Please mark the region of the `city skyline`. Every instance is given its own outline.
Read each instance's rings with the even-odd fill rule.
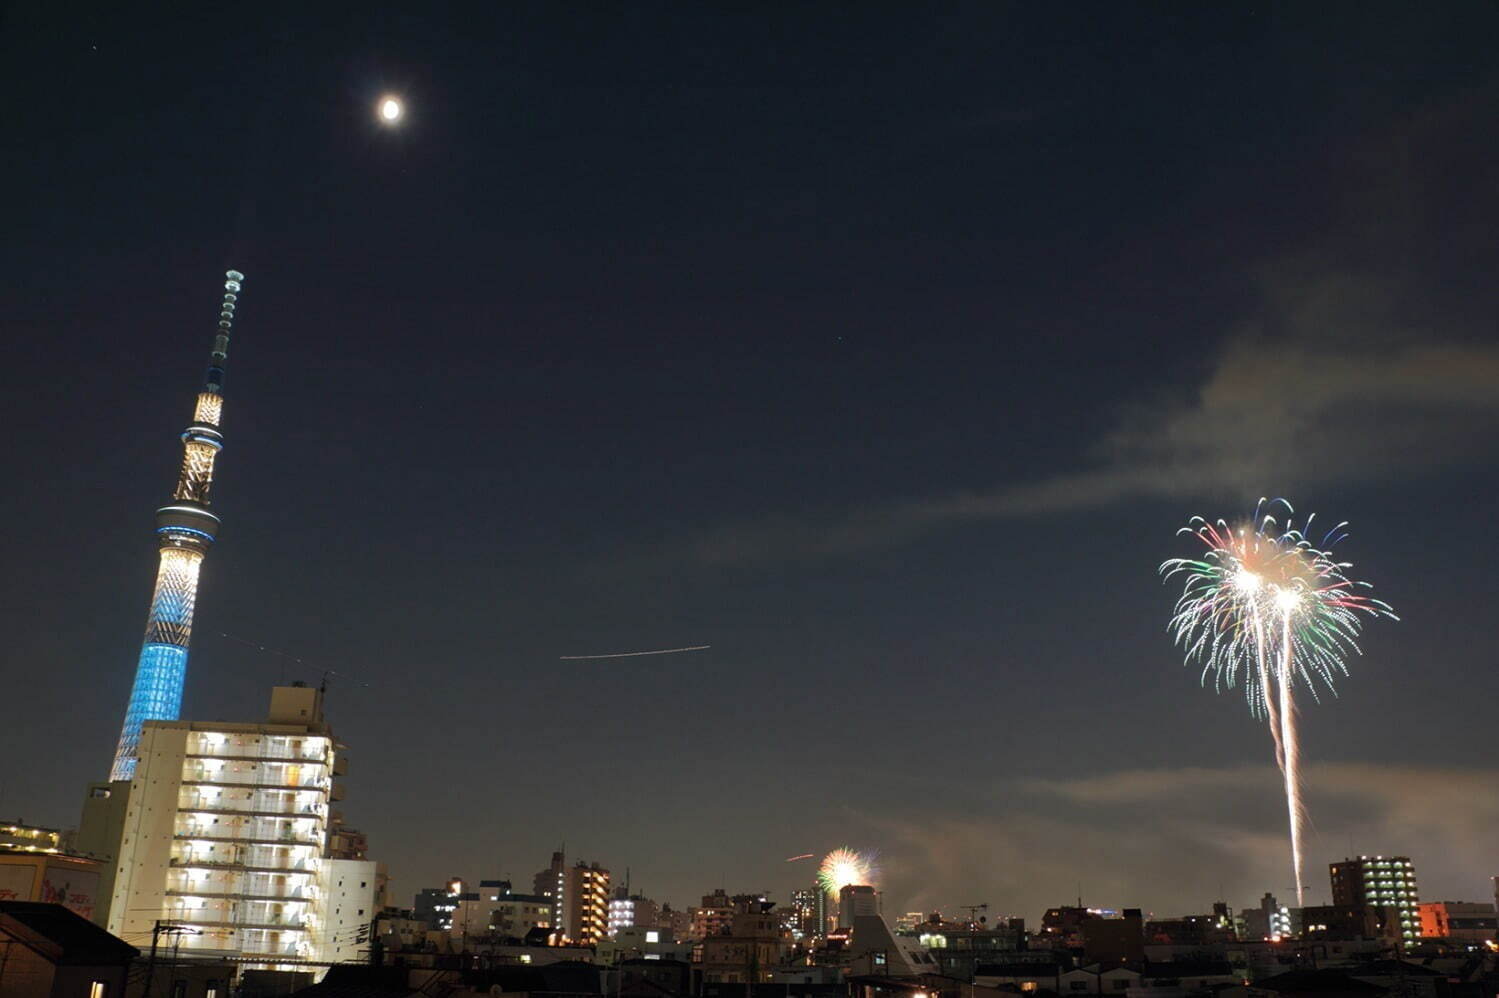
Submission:
[[[2,71],[55,81],[17,109],[13,134],[37,154],[0,165],[9,189],[27,192],[1,254],[11,360],[0,373],[0,409],[14,433],[0,508],[12,524],[3,676],[27,695],[7,718],[0,815],[67,827],[114,749],[152,553],[142,540],[199,367],[208,281],[237,266],[254,281],[253,329],[237,349],[232,461],[214,507],[227,525],[204,567],[182,718],[238,722],[278,680],[328,684],[327,715],[357,758],[350,798],[399,898],[461,871],[524,882],[561,840],[676,905],[716,886],[790,896],[813,872],[784,858],[850,843],[879,852],[889,911],[982,902],[1025,917],[1077,897],[1174,913],[1288,895],[1283,804],[1261,726],[1183,669],[1162,624],[1161,540],[1197,507],[1240,511],[1279,494],[1355,521],[1358,568],[1400,612],[1304,732],[1309,904],[1326,900],[1325,865],[1359,853],[1412,856],[1427,899],[1483,899],[1494,819],[1487,711],[1499,688],[1480,608],[1493,598],[1499,402],[1489,113],[1499,79],[1481,42],[1499,14],[1479,9],[1441,19],[1395,10],[1356,25],[1330,11],[1075,12],[964,7],[943,16],[695,13],[492,11],[468,20],[372,14],[354,30],[327,13],[192,20],[29,10],[13,26],[32,43]],[[87,96],[134,78],[133,106],[107,115]],[[595,662],[566,656],[702,646],[691,654]],[[404,100],[398,125],[375,120],[386,93]],[[214,86],[227,76],[250,82],[227,108]]]

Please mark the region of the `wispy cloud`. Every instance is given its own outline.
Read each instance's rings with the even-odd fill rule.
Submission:
[[[1272,307],[1275,320],[1237,331],[1225,342],[1207,379],[1184,399],[1137,405],[1119,414],[1075,471],[1015,485],[867,506],[819,521],[779,518],[712,528],[692,539],[693,554],[704,562],[720,564],[797,556],[830,555],[901,543],[937,529],[976,521],[1072,512],[1142,497],[1189,499],[1226,495],[1255,496],[1266,488],[1302,492],[1312,487],[1414,474],[1496,451],[1499,437],[1499,345],[1381,335],[1364,325],[1351,335],[1328,300],[1360,291],[1341,277],[1288,289]]]

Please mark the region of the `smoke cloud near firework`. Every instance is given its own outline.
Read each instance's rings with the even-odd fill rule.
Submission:
[[[1200,661],[1204,686],[1210,673],[1217,690],[1242,684],[1252,716],[1266,718],[1274,740],[1276,761],[1283,778],[1298,906],[1304,905],[1303,830],[1306,814],[1301,791],[1299,735],[1295,694],[1298,680],[1317,701],[1319,684],[1335,695],[1334,677],[1347,674],[1348,653],[1362,654],[1357,642],[1365,616],[1398,619],[1389,605],[1363,593],[1371,584],[1348,578],[1352,563],[1335,561],[1330,549],[1345,537],[1346,520],[1330,529],[1317,547],[1308,538],[1314,514],[1299,529],[1293,524],[1294,511],[1289,501],[1261,499],[1251,519],[1236,527],[1195,516],[1177,533],[1195,536],[1207,549],[1200,558],[1169,558],[1158,570],[1166,581],[1181,575],[1184,587],[1168,627],[1187,662]]]

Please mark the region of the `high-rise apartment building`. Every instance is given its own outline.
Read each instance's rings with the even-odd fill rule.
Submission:
[[[568,870],[565,892],[566,932],[574,941],[587,945],[593,945],[607,936],[610,873],[596,863],[586,864],[581,860]]]
[[[817,896],[824,893],[818,887],[810,890],[794,890],[791,895],[791,907],[795,912],[796,938],[821,936],[822,931],[818,921],[818,913],[822,906],[818,903]]]
[[[557,851],[552,854],[550,865],[533,876],[533,894],[550,900],[557,927],[565,934],[569,931],[566,922],[567,870],[563,851]]]
[[[608,904],[607,933],[610,938],[614,938],[621,929],[637,927],[652,928],[659,928],[660,909],[656,902],[639,894],[631,894],[626,886],[616,889]]]
[[[817,929],[813,935],[820,938],[826,936],[833,927],[834,913],[829,902],[830,895],[819,882],[814,882],[812,889],[814,896],[814,900]]]
[[[331,731],[322,718],[321,692],[301,684],[273,689],[268,720],[261,723],[150,721],[143,725],[134,776],[129,784],[108,923],[116,936],[148,940],[158,919],[187,928],[174,942],[182,955],[238,959],[253,967],[289,969],[352,958],[375,915],[380,876],[375,862],[327,859],[329,808],[340,763]]]
[[[1362,905],[1395,909],[1394,920],[1398,923],[1399,937],[1407,944],[1420,936],[1419,892],[1413,865],[1408,857],[1362,856],[1330,864],[1330,876],[1334,906]]]

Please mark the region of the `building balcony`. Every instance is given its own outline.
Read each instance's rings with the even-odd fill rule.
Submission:
[[[189,888],[164,890],[164,894],[169,897],[187,897],[217,900],[242,900],[252,903],[268,903],[305,905],[315,903],[317,899],[310,897],[299,897],[295,893],[283,894],[239,892],[214,892],[210,890],[197,890]]]
[[[271,810],[244,810],[229,808],[198,805],[186,806],[179,804],[179,813],[212,815],[217,816],[298,820],[307,819],[321,823],[325,821],[323,813],[318,810],[285,811]]]
[[[329,782],[325,777],[305,778],[295,782],[289,782],[285,780],[262,780],[248,781],[237,779],[241,774],[216,774],[199,770],[185,771],[181,784],[185,787],[207,787],[258,790],[317,791],[326,794]]]
[[[242,842],[257,841],[322,843],[324,834],[318,823],[310,822],[299,825],[284,825],[270,822],[265,819],[254,819],[247,822],[221,821],[195,823],[191,821],[179,821],[175,826],[175,834],[210,841],[233,841]]]
[[[248,873],[260,873],[283,874],[306,876],[315,876],[318,871],[294,865],[258,865],[251,863],[197,859],[186,857],[170,859],[169,867],[180,869],[202,869],[212,871],[242,871]]]
[[[239,750],[228,750],[220,752],[207,752],[201,751],[185,753],[186,759],[236,761],[254,763],[269,763],[317,766],[322,767],[327,765],[326,755],[306,756],[261,754]]]
[[[284,846],[304,846],[318,848],[322,846],[322,838],[272,837],[268,838],[232,837],[216,836],[198,833],[180,833],[173,836],[174,840],[245,845]]]
[[[295,963],[299,965],[305,962],[307,958],[302,955],[296,944],[292,944],[283,951],[241,950],[237,955],[241,956],[244,961],[259,961],[269,964]]]

